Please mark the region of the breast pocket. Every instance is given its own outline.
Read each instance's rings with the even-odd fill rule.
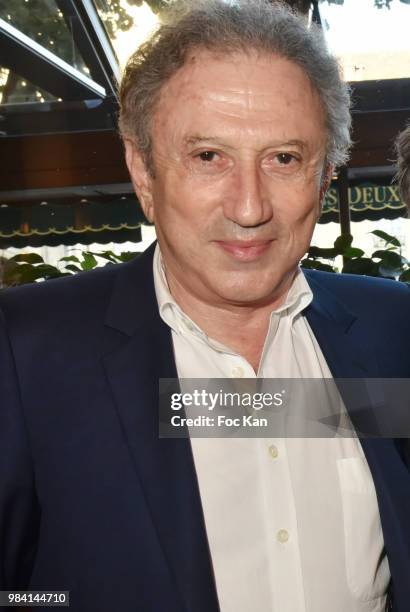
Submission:
[[[360,457],[336,460],[342,501],[346,573],[348,585],[353,595],[362,601],[368,601],[383,596],[386,592],[390,578],[390,572],[385,551],[376,494],[371,474],[365,459]]]

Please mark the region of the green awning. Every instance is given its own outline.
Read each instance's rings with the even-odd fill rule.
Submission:
[[[351,219],[354,221],[360,221],[365,219],[374,220],[382,218],[396,218],[402,216],[406,216],[406,206],[401,200],[398,191],[397,185],[383,185],[367,182],[354,185],[349,187],[348,195]],[[332,183],[325,197],[322,215],[319,222],[322,223],[339,220],[339,195],[337,185]]]
[[[31,246],[46,246],[99,243],[103,244],[111,242],[120,243],[128,241],[137,242],[141,240],[141,224],[145,221],[137,199],[132,196],[124,196],[111,201],[80,201],[68,204],[47,202],[21,205],[11,204],[0,204],[0,248]]]
[[[137,242],[141,241],[141,226],[145,219],[135,195],[128,193],[123,195],[82,198],[78,197],[69,201],[53,200],[29,202],[10,202],[6,204],[0,202],[0,248],[32,246],[48,246],[99,243],[103,244],[111,242],[120,243],[128,241]],[[352,221],[359,221],[365,219],[395,218],[406,215],[406,207],[400,199],[396,185],[380,185],[372,183],[363,183],[349,187],[349,199]],[[326,195],[320,223],[339,222],[339,196],[337,186],[333,183]]]

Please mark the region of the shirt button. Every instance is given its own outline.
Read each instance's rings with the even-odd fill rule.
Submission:
[[[239,367],[234,367],[232,370],[232,377],[236,378],[240,378],[244,377],[244,370],[242,367],[238,366]]]
[[[277,532],[277,540],[281,543],[285,543],[287,542],[289,538],[289,534],[287,530],[283,529],[282,529]]]
[[[278,457],[278,450],[276,446],[275,445],[271,445],[270,447],[269,445],[269,453],[271,457],[275,459],[276,458]]]

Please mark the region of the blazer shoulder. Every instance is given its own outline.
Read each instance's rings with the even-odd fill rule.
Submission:
[[[96,313],[106,301],[114,282],[122,267],[128,264],[114,264],[90,271],[85,271],[72,276],[58,278],[36,283],[32,283],[11,288],[7,288],[0,291],[0,308],[3,312],[7,324],[12,325],[17,322],[21,325],[25,320],[31,322],[31,324],[63,317],[69,313],[73,317],[77,312],[83,315],[92,310]]]
[[[405,283],[399,282],[394,280],[368,276],[343,273],[332,273],[313,270],[304,270],[304,273],[314,293],[319,288],[331,293],[337,299],[354,311],[369,307],[373,310],[380,308],[385,309],[385,307],[403,309],[408,311],[410,304],[410,287]]]
[[[385,377],[396,377],[400,376],[407,377],[410,370],[408,346],[410,338],[410,290],[406,284],[394,280],[347,274],[335,274],[308,270],[306,276],[314,296],[313,300],[332,316],[335,311],[339,313],[348,312],[350,321],[349,326],[349,333],[359,347],[371,349],[377,357],[381,371]]]

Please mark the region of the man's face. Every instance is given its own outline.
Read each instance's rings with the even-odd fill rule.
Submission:
[[[205,303],[222,306],[229,304],[256,306],[280,300],[289,288],[296,266],[308,248],[316,220],[320,213],[321,189],[326,140],[324,112],[318,95],[301,69],[287,60],[262,54],[236,54],[220,57],[198,49],[163,88],[153,119],[152,129],[154,177],[143,171],[138,153],[128,144],[127,159],[133,180],[147,217],[154,222],[171,290],[182,291]]]

